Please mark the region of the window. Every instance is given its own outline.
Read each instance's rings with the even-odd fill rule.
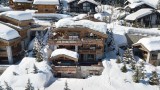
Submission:
[[[157,60],[158,55],[156,54],[152,54],[152,60]]]
[[[90,10],[90,5],[87,1],[86,3],[83,3],[83,9],[85,12],[89,12]]]

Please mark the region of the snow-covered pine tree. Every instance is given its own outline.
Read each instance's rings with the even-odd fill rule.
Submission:
[[[65,86],[64,90],[72,90],[70,89],[69,89],[67,81],[65,82]]]
[[[40,51],[38,51],[36,55],[36,61],[39,62],[43,61],[43,53]]]
[[[125,64],[121,67],[121,71],[125,73],[127,72],[127,68],[125,63],[122,64]]]
[[[149,79],[149,84],[152,85],[159,85],[160,82],[159,81],[158,75],[156,71],[154,71],[153,70],[152,75]]]
[[[33,69],[33,73],[36,74],[38,73],[38,69],[34,63]]]
[[[145,72],[147,72],[143,69],[145,69],[144,62],[141,62],[140,64],[140,68],[141,78],[144,79],[145,77]]]
[[[5,85],[5,89],[3,90],[13,90],[8,84],[8,83],[4,81]]]
[[[33,56],[35,57],[37,53],[37,52],[41,50],[41,46],[39,41],[37,37],[35,37],[33,49]]]
[[[140,79],[142,79],[142,72],[139,68],[138,66],[137,66],[135,71],[133,75],[133,80],[135,83],[139,83]]]
[[[14,74],[15,76],[19,74],[15,72],[13,72],[13,76]]]
[[[0,90],[4,90],[2,86],[0,84]],[[1,83],[1,82],[0,81],[0,83]]]
[[[33,88],[31,81],[30,83],[30,79],[28,79],[27,86],[26,85],[25,90],[34,90],[34,86]]]
[[[118,54],[117,58],[116,63],[121,63],[121,58]]]

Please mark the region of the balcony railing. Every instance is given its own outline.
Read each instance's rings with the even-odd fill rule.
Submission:
[[[18,54],[21,50],[21,48],[17,48],[12,50],[12,55],[14,56]],[[7,54],[7,50],[5,51],[0,51],[0,57],[7,57],[8,55]]]
[[[49,42],[50,44],[59,45],[76,45],[89,44],[94,44],[103,45],[103,40],[99,39],[50,39]]]
[[[82,42],[78,39],[75,40],[71,39],[56,39],[52,40],[49,40],[50,45],[51,44],[58,45],[82,45]]]
[[[88,49],[79,49],[79,53],[88,54],[99,54],[103,53],[103,50],[101,49],[94,49],[96,50]]]
[[[77,71],[77,67],[75,66],[52,66],[54,72],[59,73],[65,73],[63,72],[70,73],[76,73]]]

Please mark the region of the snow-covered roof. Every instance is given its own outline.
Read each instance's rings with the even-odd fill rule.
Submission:
[[[15,30],[14,29],[9,27],[5,25],[0,23],[0,29],[1,27],[0,34],[0,38],[7,40],[10,40],[15,38],[20,37],[19,33]]]
[[[133,21],[140,18],[150,14],[153,12],[153,9],[147,8],[143,8],[145,9],[141,9],[137,11],[126,16],[125,20]]]
[[[80,58],[79,57],[78,53],[70,50],[64,49],[57,49],[52,52],[51,57],[55,57],[59,55],[66,55],[76,59]]]
[[[106,34],[107,26],[107,24],[103,22],[95,22],[88,20],[82,20],[76,21],[71,18],[67,18],[59,20],[56,24],[55,22],[56,28],[66,27],[70,27],[79,26],[88,28],[102,33],[105,34]]]
[[[125,8],[129,7],[133,9],[141,5],[146,4],[143,2],[134,2],[136,3],[132,3],[130,4],[125,6],[124,8]]]
[[[156,37],[149,37],[140,39],[137,43],[140,43],[148,49],[149,51],[153,51],[160,50],[160,36]]]
[[[92,3],[96,5],[99,5],[99,3],[94,0],[81,0],[77,3],[80,4],[87,1],[88,2]]]
[[[59,5],[59,0],[34,0],[33,4],[48,5]]]
[[[127,0],[131,3],[135,3],[143,1],[144,2],[148,5],[152,7],[156,8],[157,4],[158,4],[158,0]]]
[[[31,20],[32,18],[32,14],[30,12],[22,11],[5,11],[7,12],[0,13],[0,15],[2,15],[15,19],[20,21],[25,20]]]
[[[68,3],[75,1],[76,0],[67,0]]]
[[[28,3],[32,3],[34,1],[30,0],[13,0],[13,2],[19,2]]]
[[[0,5],[0,12],[7,11],[13,10],[11,8],[6,6]]]

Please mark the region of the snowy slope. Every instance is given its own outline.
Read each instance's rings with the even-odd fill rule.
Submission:
[[[108,58],[104,59],[103,64],[105,68],[101,76],[92,76],[86,79],[82,79],[62,78],[55,81],[52,85],[45,89],[48,90],[63,90],[65,85],[66,80],[68,83],[69,88],[72,90],[82,90],[83,87],[83,90],[158,90],[158,86],[152,86],[147,84],[139,83],[134,83],[132,80],[132,71],[130,71],[126,73],[122,73],[120,70],[120,69],[122,65],[123,64],[119,64],[115,63],[116,57],[114,52],[106,53],[107,57]],[[156,69],[153,66],[149,65],[146,64],[146,68],[148,69],[148,73]],[[158,70],[159,71],[160,71],[159,67]]]
[[[51,70],[50,72],[51,68],[46,64],[48,63],[44,61],[39,63],[35,61],[35,58],[27,57],[26,57],[24,58],[23,59],[19,65],[13,65],[8,68],[7,69],[1,76],[0,79],[1,83],[0,84],[1,86],[5,87],[4,82],[4,81],[8,83],[8,85],[12,87],[13,89],[14,90],[24,90],[27,84],[28,79],[30,79],[31,82],[34,88],[36,89],[38,88],[43,90],[45,86],[46,87],[54,80]],[[33,69],[34,63],[38,69],[38,73],[36,74],[33,73]],[[18,75],[13,75],[13,72],[16,72],[17,74]],[[27,68],[28,70],[25,69]],[[28,75],[27,73],[28,71]]]

